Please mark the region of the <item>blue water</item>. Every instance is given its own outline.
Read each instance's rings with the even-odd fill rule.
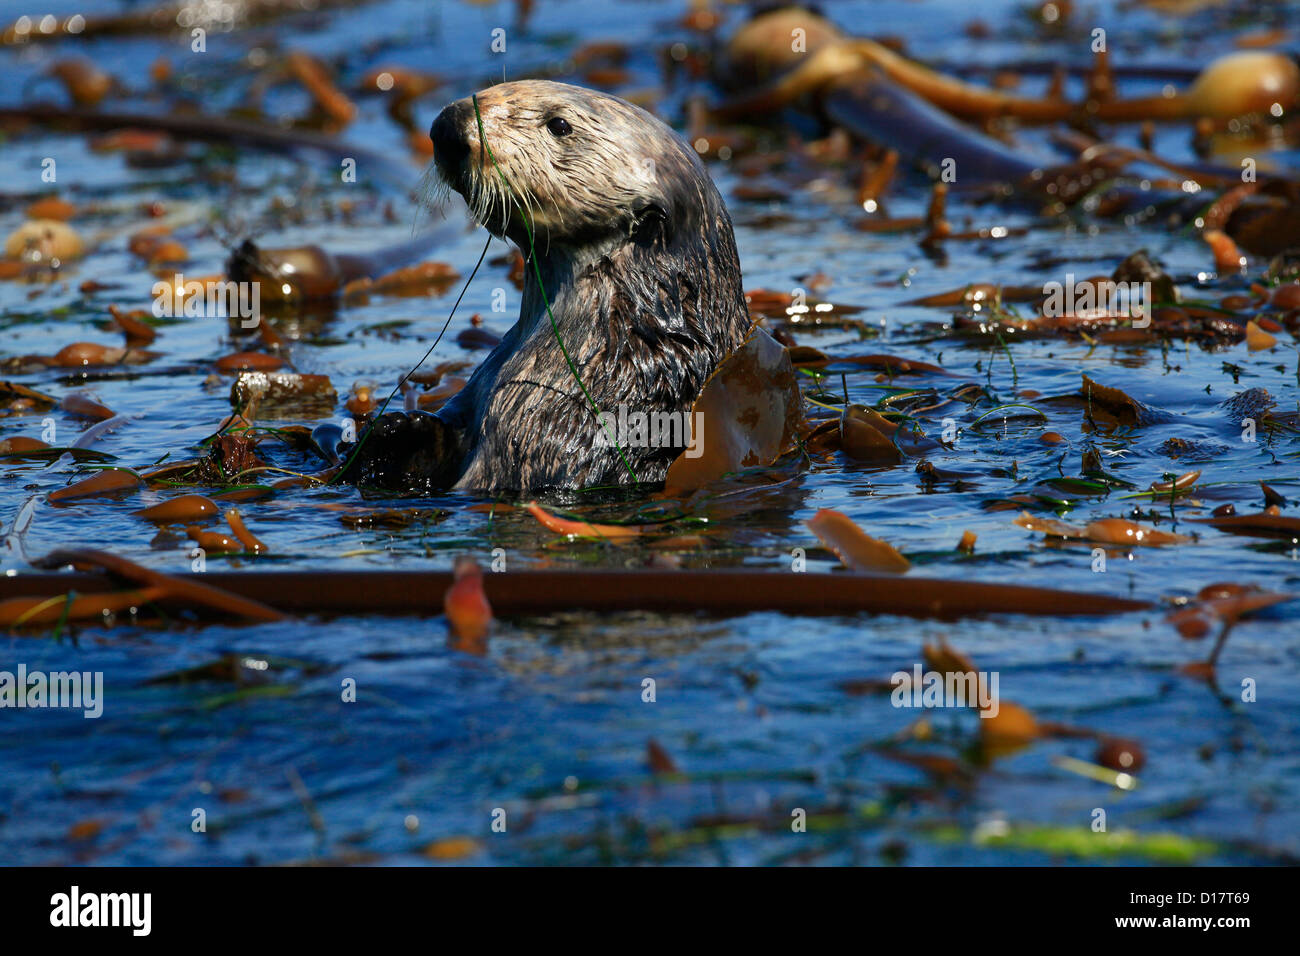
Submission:
[[[20,863],[424,862],[430,843],[462,862],[1043,863],[1054,856],[980,840],[993,827],[1087,830],[1098,807],[1116,829],[1202,841],[1196,861],[1262,863],[1299,855],[1300,605],[1291,602],[1241,622],[1218,663],[1218,692],[1178,671],[1210,648],[1181,638],[1157,610],[1098,619],[1009,616],[939,624],[886,616],[796,619],[768,613],[728,619],[638,613],[502,620],[483,658],[449,650],[441,617],[308,619],[258,626],[82,626],[63,636],[0,636],[0,669],[102,671],[106,709],[96,721],[68,711],[0,711],[0,861]],[[1081,373],[1173,414],[1173,421],[1099,439],[1107,470],[1143,489],[1166,473],[1202,469],[1204,511],[1231,500],[1241,513],[1260,510],[1260,479],[1290,498],[1300,494],[1295,438],[1247,443],[1217,403],[1248,387],[1266,387],[1284,411],[1296,407],[1297,358],[1289,335],[1273,350],[1092,346],[1076,339],[1013,343],[1014,369],[997,344],[916,343],[920,328],[955,311],[902,303],[977,281],[1027,285],[1108,272],[1128,253],[1144,247],[1196,298],[1216,299],[1233,284],[1195,288],[1211,258],[1196,235],[1086,220],[1058,221],[955,201],[948,211],[957,228],[1033,226],[1028,237],[949,243],[943,262],[922,256],[912,235],[858,232],[851,175],[794,159],[773,176],[789,200],[743,200],[740,160],[709,166],[732,209],[747,288],[789,291],[815,271],[834,280],[822,294],[885,333],[862,342],[856,329],[795,331],[800,342],[842,355],[889,352],[940,364],[956,377],[919,380],[942,391],[967,380],[987,387],[991,400],[953,414],[963,431],[954,451],[929,455],[936,468],[974,473],[964,486],[926,488],[911,463],[872,469],[834,458],[779,487],[702,505],[708,547],[676,555],[688,571],[745,564],[785,575],[799,547],[813,572],[837,566],[803,523],[821,508],[837,508],[914,559],[913,575],[1035,585],[1164,601],[1224,580],[1295,592],[1300,575],[1291,543],[1232,536],[1187,522],[1194,504],[1160,527],[1200,535],[1190,546],[1110,551],[1099,574],[1089,545],[1050,546],[983,503],[1030,489],[1034,479],[1077,474],[1088,439],[1079,405],[1044,404],[1047,421],[974,421],[1024,388],[1052,397],[1077,392]],[[230,235],[254,234],[260,243],[360,250],[402,241],[427,224],[409,201],[368,179],[341,185],[333,161],[242,153],[159,170],[131,168],[73,135],[34,133],[0,142],[0,184],[16,196],[41,193],[40,159],[57,158],[61,194],[100,211],[74,225],[95,244],[64,281],[44,287],[0,282],[2,354],[51,353],[71,341],[118,342],[99,328],[108,307],[149,308],[152,277],[125,249],[141,203],[159,200],[193,218],[176,228],[194,277],[221,271]],[[693,42],[678,2],[541,2],[522,32],[512,4],[389,2],[210,38],[204,55],[173,37],[128,37],[0,50],[0,98],[7,105],[60,92],[40,75],[57,56],[85,54],[137,91],[148,88],[148,64],[161,55],[214,113],[245,101],[251,49],[299,48],[338,62],[347,86],[373,67],[400,64],[441,74],[447,85],[417,105],[422,129],[445,102],[498,79],[558,68],[578,44],[615,38],[628,48],[626,93],[657,90],[660,113],[679,124],[683,89],[663,90],[658,53],[672,41]],[[452,512],[428,528],[352,530],[338,515],[374,506],[350,488],[284,492],[240,508],[269,555],[209,561],[245,570],[447,568],[455,555],[504,549],[510,568],[644,565],[650,549],[558,541],[522,512],[489,517],[460,495],[425,502]],[[912,668],[923,643],[944,639],[1001,678],[1001,694],[1048,720],[1139,740],[1147,758],[1132,792],[1064,770],[1054,758],[1094,759],[1089,739],[1044,740],[984,767],[971,759],[980,721],[970,712],[931,713],[932,740],[897,742],[897,749],[960,759],[966,777],[942,780],[880,752],[921,715],[840,686]],[[164,328],[151,348],[164,354],[129,377],[91,378],[54,371],[2,375],[57,396],[83,386],[130,421],[93,443],[131,468],[189,456],[230,410],[228,383],[203,364],[235,349],[222,321],[190,318]],[[162,492],[55,507],[39,499],[74,478],[72,465],[0,463],[0,518],[7,534],[25,502],[37,501],[29,529],[7,541],[3,570],[21,574],[32,558],[71,544],[103,548],[171,573],[190,573],[188,545],[133,515]],[[289,327],[295,368],[329,375],[343,399],[354,381],[388,389],[434,339],[460,287],[439,297],[379,298]],[[1037,31],[1012,2],[980,5],[991,39],[965,36],[966,3],[827,3],[847,31],[904,37],[912,54],[948,62],[1059,58],[1075,48],[1087,62],[1087,17],[1067,41]],[[1229,48],[1230,31],[1213,11],[1180,21],[1103,3],[1120,62],[1201,62]],[[474,313],[504,332],[519,305],[504,265],[485,263],[432,362],[481,358],[451,341]],[[259,684],[148,682],[229,655],[273,662]],[[401,134],[371,97],[343,138],[404,156]],[[894,216],[922,215],[929,195],[922,176],[906,174],[890,194]],[[482,248],[482,232],[470,231],[433,254],[467,276]],[[1118,493],[1074,502],[1069,522],[1125,515],[1133,504]],[[300,115],[306,96],[286,83],[267,89],[266,115]],[[1213,443],[1204,459],[1173,461],[1158,449],[1170,437]],[[884,394],[872,371],[846,376],[851,400],[872,403]],[[669,753],[682,775],[656,781],[646,763],[651,739]],[[40,434],[39,418],[0,418],[0,437]],[[1165,130],[1156,148],[1188,159],[1186,129]],[[59,444],[70,443],[85,425],[54,412]],[[487,53],[492,28],[508,29],[507,54]],[[19,201],[0,212],[5,235],[23,220]],[[965,529],[979,536],[974,558],[953,550]],[[792,810],[822,823],[792,834]],[[77,286],[90,277],[114,287],[84,295]],[[621,518],[630,505],[614,501],[596,514]],[[158,109],[162,102],[142,93],[126,106]],[[493,313],[493,290],[505,289],[508,313]],[[1258,685],[1256,702],[1240,701],[1243,679]],[[309,459],[278,453],[286,467],[309,467]],[[1045,446],[1042,431],[1064,434],[1067,445]],[[656,702],[642,701],[644,679],[655,680]],[[1150,862],[1143,853],[1089,859]]]

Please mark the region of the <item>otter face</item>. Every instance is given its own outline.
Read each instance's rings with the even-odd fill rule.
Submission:
[[[669,127],[643,110],[613,96],[551,81],[520,81],[493,86],[477,94],[478,117],[471,97],[456,101],[443,110],[430,128],[437,169],[444,182],[463,195],[477,221],[498,236],[509,237],[528,253],[529,243],[526,221],[531,222],[536,246],[544,250],[555,244],[587,245],[604,238],[660,236],[697,219],[710,198],[692,185],[709,179],[696,155]],[[487,147],[481,142],[479,116]]]

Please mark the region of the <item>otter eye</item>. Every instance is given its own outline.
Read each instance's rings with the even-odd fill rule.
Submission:
[[[559,117],[555,117],[546,122],[546,126],[551,133],[558,137],[568,136],[572,132],[572,128],[566,119]]]

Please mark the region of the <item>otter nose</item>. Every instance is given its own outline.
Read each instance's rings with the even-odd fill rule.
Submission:
[[[430,130],[430,137],[434,147],[436,160],[441,164],[448,166],[458,166],[470,153],[464,130],[464,126],[471,112],[466,100],[460,100],[445,107],[434,121]]]

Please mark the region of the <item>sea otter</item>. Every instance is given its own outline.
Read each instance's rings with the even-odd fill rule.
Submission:
[[[519,319],[472,375],[466,387],[436,413],[383,414],[353,450],[343,448],[347,477],[357,483],[406,490],[448,489],[487,493],[661,482],[683,444],[615,443],[599,432],[620,408],[649,417],[671,413],[683,421],[716,365],[743,341],[751,329],[732,226],[724,202],[695,151],[661,120],[620,98],[550,80],[499,84],[444,108],[431,127],[436,169],[444,184],[462,194],[478,224],[518,245],[525,258],[525,283]]]

